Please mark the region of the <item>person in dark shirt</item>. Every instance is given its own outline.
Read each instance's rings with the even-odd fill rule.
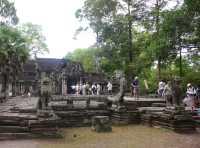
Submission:
[[[139,96],[139,81],[137,76],[136,76],[131,84],[132,91],[133,95],[137,100]]]

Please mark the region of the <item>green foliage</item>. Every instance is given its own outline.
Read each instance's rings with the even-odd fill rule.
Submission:
[[[9,66],[15,71],[21,70],[20,68],[22,63],[24,63],[28,57],[29,55],[29,51],[26,45],[26,40],[17,29],[3,25],[1,25],[0,28],[0,60],[1,72],[5,72],[5,67],[9,67]]]
[[[83,64],[84,70],[87,72],[95,72],[97,67],[96,68],[97,64],[96,57],[96,52],[99,50],[94,48],[89,48],[87,49],[77,49],[72,52],[74,53],[68,53],[65,58],[68,59],[75,61],[77,61]]]
[[[13,3],[8,0],[0,0],[0,23],[3,24],[14,24],[14,25],[18,23],[18,18],[16,14],[16,10],[14,6],[14,3]]]
[[[85,19],[89,22],[90,26],[97,35],[97,40],[98,50],[92,49],[88,49],[80,50],[81,56],[72,59],[85,63],[84,64],[87,70],[91,71],[95,70],[96,65],[91,63],[95,63],[95,58],[91,57],[98,57],[101,70],[110,75],[117,69],[120,69],[124,71],[129,79],[137,75],[141,80],[142,91],[145,91],[143,80],[147,80],[150,89],[149,92],[155,92],[157,86],[158,78],[167,80],[172,79],[176,76],[182,76],[182,85],[183,87],[189,82],[199,83],[200,78],[198,77],[200,70],[200,47],[200,20],[199,1],[191,0],[185,0],[183,4],[177,2],[177,6],[171,9],[169,7],[170,1],[165,0],[161,1],[157,0],[153,1],[144,0],[140,1],[124,0],[120,1],[116,0],[109,1],[103,0],[85,0],[84,7],[81,9],[77,10],[76,16],[81,20]],[[94,62],[89,63],[89,61],[85,62],[81,57],[85,57],[84,56]],[[130,52],[133,52],[133,61],[130,63]],[[92,54],[93,56],[88,57],[81,52],[87,52],[88,55]],[[147,1],[153,3],[150,6],[146,5]],[[79,54],[74,52],[73,56]],[[149,9],[144,11],[144,7]],[[85,29],[83,28],[78,31],[82,31]],[[159,68],[159,72],[155,71]],[[192,76],[193,73],[196,76]]]
[[[30,54],[36,57],[37,57],[38,54],[43,54],[50,51],[48,50],[47,46],[46,42],[45,44],[46,39],[44,35],[42,34],[42,30],[41,26],[30,23],[26,23],[19,27],[19,29],[22,33],[22,34],[26,40],[27,45],[30,50]]]
[[[13,28],[5,25],[1,25],[0,28],[0,69],[3,86],[2,87],[2,93],[4,93],[5,97],[7,96],[8,84],[9,81],[12,82],[15,80],[18,75],[22,70],[23,63],[27,60],[29,56],[29,52],[26,42],[26,40],[16,28]]]

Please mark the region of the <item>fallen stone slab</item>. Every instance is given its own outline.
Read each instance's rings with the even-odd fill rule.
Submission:
[[[112,131],[111,122],[108,116],[94,116],[92,119],[92,130],[96,131],[97,132],[110,132]]]
[[[53,138],[63,138],[63,135],[61,133],[57,132],[58,133],[42,133],[38,134],[28,133],[0,133],[0,140],[8,140],[23,139],[44,139],[48,138],[46,139]]]
[[[27,127],[13,126],[0,126],[0,133],[20,133],[29,132],[29,128]]]

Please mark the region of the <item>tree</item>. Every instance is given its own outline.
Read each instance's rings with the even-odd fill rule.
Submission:
[[[98,67],[98,64],[96,60],[96,55],[98,51],[98,49],[94,48],[89,48],[87,49],[77,49],[72,52],[73,53],[69,53],[64,57],[67,59],[74,60],[72,61],[77,61],[83,64],[84,70],[87,72],[96,72]]]
[[[5,98],[7,96],[8,92],[7,93],[8,87],[8,83],[13,82],[16,80],[16,77],[22,69],[22,65],[24,64],[27,59],[29,55],[29,51],[27,46],[26,45],[26,41],[25,39],[17,29],[5,25],[1,25],[0,30],[0,69],[2,81],[2,89],[1,91]]]
[[[75,16],[76,14],[76,18],[77,18],[81,21],[85,20],[89,21],[89,27],[96,33],[96,37],[97,43],[98,45],[101,41],[100,37],[102,29],[102,26],[104,22],[110,22],[112,19],[113,15],[115,15],[116,7],[117,3],[116,0],[85,0],[84,5],[82,8],[77,10]],[[83,29],[79,29],[79,31],[86,30],[81,27]],[[86,28],[87,30],[87,27]]]
[[[30,54],[34,56],[36,58],[38,54],[44,54],[45,52],[49,52],[48,47],[47,49],[47,44],[45,43],[46,39],[44,35],[42,34],[42,30],[41,26],[30,23],[25,23],[27,24],[24,24],[20,27],[19,28],[22,33],[22,34],[26,40],[28,47],[30,51]]]
[[[118,0],[86,0],[82,9],[77,10],[76,15],[80,20],[87,19],[85,20],[89,21],[90,26],[97,35],[97,44],[100,47],[105,44],[105,40],[104,37],[106,32],[105,28],[106,29],[110,26],[116,24],[116,19],[119,23],[119,18],[122,18],[124,22],[123,24],[124,31],[127,32],[126,40],[127,46],[125,50],[127,51],[127,55],[129,58],[129,62],[132,62],[133,58],[133,52],[132,37],[132,33],[133,21],[134,23],[140,19],[141,19],[144,14],[145,2],[147,0],[122,0],[124,1]],[[83,30],[84,29],[80,29],[79,31]]]
[[[165,56],[163,57],[164,54],[167,48],[169,48],[169,42],[164,42],[168,40],[167,38],[162,38],[163,32],[161,34],[161,29],[160,31],[162,21],[165,20],[162,17],[163,11],[167,11],[165,10],[170,8],[166,8],[170,2],[170,0],[153,0],[155,1],[151,1],[150,10],[147,20],[150,21],[151,27],[151,31],[155,32],[154,33],[152,42],[155,49],[155,55],[157,62],[158,76],[158,80],[162,79],[161,78],[161,69],[162,61],[167,58]],[[177,3],[176,8],[179,3],[179,1],[177,1]]]
[[[14,3],[10,2],[8,1],[10,0],[0,0],[0,24],[9,24],[9,25],[11,24],[16,25],[18,22],[18,18],[16,14],[16,10],[14,6]]]
[[[157,87],[155,81],[163,78],[169,79],[176,75],[182,76],[185,85],[186,81],[198,82],[197,77],[193,78],[189,78],[193,73],[197,74],[199,73],[200,45],[200,11],[199,9],[200,5],[199,1],[193,0],[184,0],[186,1],[178,0],[172,2],[176,2],[175,6],[171,7],[171,1],[165,0],[148,0],[144,1],[122,0],[112,0],[116,4],[110,7],[108,1],[103,1],[97,0],[93,1],[89,0],[85,0],[85,4],[89,2],[91,4],[79,10],[79,18],[89,20],[90,26],[93,30],[98,32],[98,39],[97,39],[99,50],[93,54],[97,55],[100,59],[100,64],[103,71],[110,74],[117,69],[123,69],[127,74],[131,73],[131,77],[138,74],[141,78],[149,80],[149,82],[153,87],[152,91]],[[134,62],[130,62],[132,57]],[[147,10],[143,11],[144,7]],[[110,8],[108,10],[103,8]],[[83,28],[78,31],[84,30]]]

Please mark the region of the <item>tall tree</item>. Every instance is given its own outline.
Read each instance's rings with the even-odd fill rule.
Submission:
[[[98,43],[101,42],[100,34],[101,36],[102,27],[104,22],[108,22],[112,21],[112,17],[115,15],[117,2],[115,1],[117,0],[85,0],[84,5],[82,8],[77,10],[75,16],[81,21],[85,19],[85,20],[89,21],[89,25],[95,33],[96,34],[97,44],[100,44]],[[79,27],[79,31],[86,30],[82,28],[80,29]]]
[[[133,31],[132,33],[133,24],[137,23],[137,21],[141,20],[146,14],[147,11],[145,11],[146,5],[147,0],[123,0],[123,2],[118,1],[119,7],[120,8],[125,11],[126,12],[124,12],[127,18],[128,30],[127,29],[128,33],[128,39],[129,51],[128,49],[129,61],[132,62],[133,60]],[[124,1],[124,5],[123,3]]]
[[[16,14],[16,10],[14,6],[14,3],[10,2],[8,1],[10,0],[0,0],[0,23],[3,24],[7,24],[11,25],[9,24],[14,24],[14,25],[18,23],[18,18]]]
[[[25,38],[23,38],[20,32],[16,29],[5,25],[1,25],[0,30],[0,72],[3,84],[2,89],[1,91],[5,98],[8,94],[8,91],[7,93],[8,87],[8,83],[11,82],[16,79],[17,74],[22,70],[22,66],[23,64],[27,59],[29,55],[29,51],[27,45],[26,47],[26,42]]]
[[[150,31],[153,32],[153,39],[152,43],[154,44],[155,52],[155,57],[157,61],[158,76],[158,80],[160,80],[161,76],[161,66],[164,58],[165,59],[167,58],[163,56],[164,51],[169,47],[166,46],[170,45],[168,43],[164,45],[165,40],[167,40],[167,38],[166,37],[163,41],[162,35],[163,37],[163,31],[161,34],[161,29],[160,31],[161,25],[164,19],[162,17],[163,12],[167,10],[172,9],[168,4],[169,4],[173,1],[171,0],[152,0],[154,1],[150,1],[149,8],[149,14],[147,15],[148,17],[149,24],[151,24],[151,27]],[[176,6],[175,4],[174,8],[177,8],[179,4],[179,1],[176,1]]]
[[[77,49],[72,52],[68,53],[65,57],[67,59],[74,60],[72,61],[77,61],[81,63],[82,63],[83,66],[85,71],[88,72],[96,72],[96,68],[99,66],[96,64],[96,54],[98,53],[98,49],[94,48],[90,48],[86,49]]]
[[[49,52],[48,47],[47,49],[47,44],[45,43],[46,39],[44,35],[42,34],[42,30],[41,26],[30,23],[25,23],[27,24],[24,24],[19,28],[22,33],[22,34],[26,40],[28,47],[30,51],[30,54],[34,56],[36,58],[38,54],[44,54],[45,52]]]
[[[135,23],[144,15],[145,5],[145,0],[97,0],[85,0],[85,1],[84,5],[82,9],[77,10],[76,16],[81,20],[84,18],[88,21],[89,21],[90,26],[94,31],[97,35],[97,42],[100,46],[105,44],[105,40],[103,35],[102,37],[102,33],[106,34],[106,29],[111,25],[116,23],[116,19],[118,22],[118,18],[123,18],[124,23],[123,24],[123,28],[127,30],[124,30],[124,32],[127,32],[126,40],[128,50],[127,51],[127,56],[129,60],[129,62],[132,62],[133,58],[133,53],[132,36],[133,32],[132,31],[133,23]],[[109,31],[108,34],[110,33]]]

